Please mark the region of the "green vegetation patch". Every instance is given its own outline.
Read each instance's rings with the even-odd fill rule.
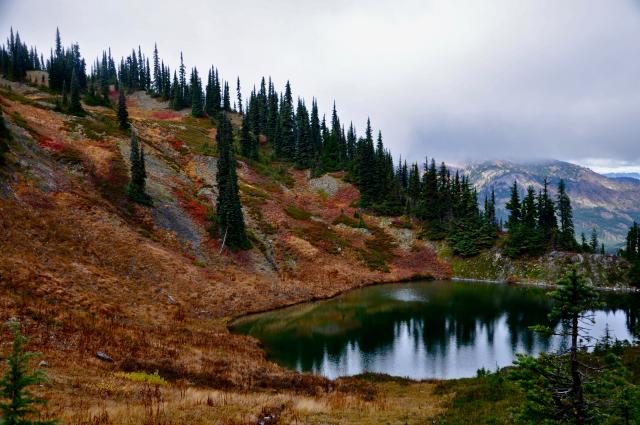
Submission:
[[[311,221],[307,227],[300,227],[293,229],[294,235],[306,240],[313,245],[322,249],[332,254],[337,254],[341,252],[349,246],[347,241],[342,238],[334,231],[329,227],[322,223]]]
[[[310,219],[312,215],[311,213],[305,210],[294,205],[289,205],[284,208],[285,213],[296,220],[306,221]]]
[[[10,100],[14,101],[41,109],[48,110],[53,109],[44,105],[23,95],[12,90],[10,86],[5,86],[10,88],[5,90],[4,88],[0,89],[0,95]]]
[[[255,187],[246,184],[240,183],[239,186],[244,201],[244,198],[251,198],[255,200],[260,201],[260,205],[265,204],[268,198],[268,194],[264,191]]]
[[[65,130],[72,132],[79,131],[81,127],[86,137],[93,140],[102,141],[105,136],[110,136],[117,137],[125,134],[119,127],[113,117],[101,114],[98,114],[92,117],[83,117],[70,120],[65,122]]]
[[[396,247],[395,241],[385,232],[379,228],[374,227],[369,229],[373,234],[373,238],[365,241],[366,248],[360,250],[360,257],[364,264],[370,269],[385,272],[389,272],[388,264],[396,256],[393,252]]]
[[[14,123],[28,132],[32,135],[36,134],[35,130],[31,127],[23,117],[17,112],[12,112],[11,115],[10,115]]]
[[[447,410],[435,423],[451,425],[464,424],[511,424],[515,422],[513,411],[522,401],[522,394],[519,388],[508,379],[506,370],[490,374],[480,370],[477,378],[440,381],[435,390],[437,394],[444,396],[454,394],[450,405]]]
[[[367,228],[366,224],[362,218],[357,219],[346,216],[342,211],[341,213],[332,223],[333,225],[342,224],[354,228],[361,228],[365,229]]]
[[[154,123],[161,127],[170,131],[173,133],[173,138],[187,145],[192,151],[205,155],[211,155],[215,154],[215,140],[211,137],[209,131],[212,126],[203,122],[208,120],[206,120],[189,117],[185,117],[183,121],[178,122],[158,120],[154,120]]]
[[[119,372],[115,373],[115,376],[134,382],[147,384],[152,385],[157,385],[164,386],[169,385],[167,381],[159,375],[157,371],[152,374],[141,371],[136,372]]]
[[[266,163],[259,161],[248,161],[248,165],[259,175],[268,179],[273,183],[278,183],[283,185],[288,188],[293,188],[295,184],[295,181],[289,172],[287,166],[280,164],[280,165],[272,163]]]

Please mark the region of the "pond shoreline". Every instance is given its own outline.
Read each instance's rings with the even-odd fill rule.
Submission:
[[[502,284],[514,286],[543,288],[550,289],[554,289],[558,287],[557,284],[540,281],[524,281],[512,282],[505,280],[482,279],[459,277],[451,277],[449,280],[461,282],[472,282],[494,284]],[[593,289],[599,292],[624,293],[633,294],[640,293],[640,288],[624,287],[606,287],[594,286]]]
[[[374,280],[365,282],[359,285],[334,292],[325,296],[314,296],[308,299],[298,301],[278,306],[252,311],[244,312],[229,318],[226,324],[228,332],[232,332],[230,328],[234,322],[245,317],[257,314],[265,313],[303,304],[313,302],[323,301],[332,299],[348,292],[373,286],[389,284],[396,284],[420,281],[435,281],[434,276],[429,273],[422,274],[416,273],[405,278],[394,280]],[[441,280],[453,280],[450,276],[449,278]]]
[[[354,287],[348,288],[323,296],[315,296],[311,298],[277,306],[253,311],[244,312],[229,318],[226,324],[227,330],[231,333],[231,328],[235,322],[245,317],[257,314],[264,313],[307,303],[329,300],[351,291],[378,285],[407,283],[416,281],[427,280],[432,281],[437,280],[430,273],[424,274],[415,274],[402,279],[392,280],[377,280],[369,281]],[[533,287],[547,289],[555,289],[559,285],[542,281],[510,282],[506,280],[469,278],[453,276],[445,280],[461,282],[470,282],[496,284],[525,287]],[[597,291],[602,292],[640,294],[640,288],[623,287],[621,288],[599,287],[593,287]]]

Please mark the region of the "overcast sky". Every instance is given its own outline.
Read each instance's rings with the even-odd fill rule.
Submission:
[[[47,52],[52,45],[56,26],[60,27],[64,46],[76,40],[89,63],[108,45],[118,59],[139,44],[149,56],[156,41],[162,58],[174,69],[182,49],[188,67],[195,65],[202,71],[215,63],[224,78],[233,81],[239,75],[246,95],[262,75],[271,75],[280,90],[288,78],[295,93],[309,100],[314,95],[328,115],[334,98],[344,124],[352,120],[360,134],[369,115],[375,128],[381,128],[385,142],[398,155],[417,161],[427,156],[457,162],[464,160],[550,158],[576,161],[601,170],[619,167],[640,171],[640,0],[339,0],[307,1],[299,0],[77,1],[0,0],[0,29],[4,38],[12,25],[27,43]]]

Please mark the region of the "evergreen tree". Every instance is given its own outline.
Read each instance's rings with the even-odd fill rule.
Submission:
[[[484,209],[486,222],[497,229],[498,224],[496,216],[496,208],[495,191],[493,187],[491,189],[490,197],[485,197],[485,207]]]
[[[222,244],[233,249],[251,249],[251,244],[246,235],[244,220],[240,201],[236,170],[236,162],[233,152],[233,144],[231,124],[225,114],[221,112],[218,122],[218,131],[216,137],[219,153],[217,176],[218,192],[215,229],[222,240]]]
[[[640,258],[640,227],[636,221],[630,228],[626,238],[626,247],[622,255],[629,261],[634,261]]]
[[[322,141],[318,108],[316,99],[314,98],[312,101],[312,107],[310,119],[310,125],[311,139],[314,155],[318,155],[321,150],[322,146]]]
[[[250,126],[249,121],[245,115],[242,123],[240,135],[240,140],[241,154],[245,157],[250,159],[257,160],[258,158],[258,140],[257,136],[252,135],[250,131]]]
[[[640,286],[640,226],[635,221],[629,231],[626,238],[626,247],[622,253],[625,258],[632,264],[628,272],[630,283],[635,286]]]
[[[510,231],[516,229],[520,225],[521,221],[521,207],[518,188],[516,180],[515,180],[511,190],[510,201],[506,204],[506,208],[509,212],[509,216],[507,222],[507,227]]]
[[[127,190],[130,198],[134,201],[141,204],[147,205],[151,205],[151,198],[146,192],[145,185],[146,187],[146,173],[144,153],[143,147],[139,145],[135,132],[134,130],[131,133],[130,160],[130,164],[131,178]]]
[[[523,255],[538,255],[544,251],[544,233],[540,227],[538,220],[540,203],[536,203],[536,196],[534,188],[530,186],[527,190],[527,193],[521,204],[521,219],[519,223],[514,226],[510,225],[509,230],[509,234],[505,248],[505,253],[511,257],[515,257]]]
[[[171,86],[171,105],[172,109],[177,110],[182,109],[182,90],[175,71],[174,70],[173,82]]]
[[[120,90],[119,95],[118,105],[118,109],[117,113],[119,125],[121,129],[125,130],[129,128],[129,124],[128,113],[126,103],[126,98],[123,90]]]
[[[75,69],[72,71],[71,84],[71,94],[70,99],[69,112],[75,115],[84,115],[85,112],[80,102],[80,90],[78,78]]]
[[[226,111],[231,111],[230,96],[229,87],[228,82],[224,82],[223,103],[223,109]]]
[[[573,213],[570,199],[566,191],[565,181],[561,179],[558,188],[558,202],[557,200],[558,208],[559,221],[558,244],[559,248],[565,250],[570,251],[576,249],[575,233],[573,221]]]
[[[538,203],[537,207],[538,211],[538,224],[541,235],[541,242],[550,247],[554,245],[558,230],[558,225],[556,217],[556,211],[555,204],[549,195],[548,188],[548,181],[545,177],[543,188],[538,198]]]
[[[237,78],[237,85],[236,89],[237,93],[238,111],[240,114],[244,114],[243,104],[242,101],[241,89],[240,80],[238,76]]]
[[[186,80],[186,68],[184,64],[182,51],[180,54],[180,65],[178,71],[179,75],[178,86],[175,93],[175,101],[176,105],[174,108],[179,110],[185,107],[185,94],[187,85]]]
[[[591,234],[590,242],[589,244],[590,248],[590,252],[594,254],[596,253],[599,246],[598,237],[597,232],[595,228],[593,228]]]
[[[332,122],[331,129],[324,142],[322,150],[321,162],[323,171],[327,172],[339,170],[341,165],[340,150],[340,135],[341,129],[339,120],[337,114],[336,107],[334,102],[332,114]]]
[[[154,43],[153,61],[154,91],[155,95],[160,96],[163,91],[163,80],[160,66],[159,57],[157,46],[157,42],[155,45]]]
[[[296,142],[295,159],[298,166],[302,168],[309,168],[312,166],[313,158],[313,149],[311,137],[311,131],[308,111],[304,103],[299,98],[296,115]]]
[[[5,374],[0,380],[0,399],[5,399],[0,404],[0,420],[3,425],[53,425],[55,421],[44,421],[32,419],[39,414],[36,406],[46,404],[45,400],[37,397],[27,388],[48,383],[48,378],[43,370],[29,371],[30,363],[33,359],[39,357],[41,353],[26,352],[25,347],[28,341],[20,332],[20,324],[10,321],[8,325],[11,329],[14,337],[11,347],[11,351],[5,359],[8,368]]]
[[[191,84],[191,97],[192,117],[200,117],[204,116],[202,92],[201,82],[196,68],[192,69]]]
[[[590,252],[591,249],[584,232],[583,233],[582,231],[581,236],[580,248],[582,252]]]
[[[291,88],[288,80],[285,87],[285,93],[282,99],[282,103],[280,109],[280,129],[279,136],[276,141],[276,153],[281,159],[289,160],[294,158],[295,150],[295,119],[293,109],[293,104]]]
[[[520,419],[526,422],[537,423],[567,423],[584,424],[598,416],[598,409],[610,409],[612,394],[606,394],[606,400],[601,399],[600,387],[610,384],[610,376],[603,372],[603,367],[595,367],[585,355],[586,348],[585,343],[592,340],[586,334],[586,325],[592,321],[590,311],[598,305],[596,293],[574,269],[558,282],[558,288],[550,293],[555,302],[549,317],[550,321],[559,321],[564,325],[560,327],[539,326],[535,329],[547,335],[556,334],[569,340],[569,350],[551,354],[544,353],[537,358],[525,355],[519,355],[516,364],[520,367],[514,371],[513,376],[524,391],[525,399],[520,411]]]
[[[372,206],[377,198],[376,188],[377,184],[376,160],[370,121],[368,118],[365,134],[365,138],[361,140],[358,144],[360,148],[359,157],[359,182],[358,186],[361,194],[360,205],[365,208]]]

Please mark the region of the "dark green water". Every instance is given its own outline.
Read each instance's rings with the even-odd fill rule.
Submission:
[[[254,336],[260,340],[271,359],[284,366],[302,371],[314,372],[331,378],[368,372],[377,372],[417,379],[436,378],[444,379],[474,376],[479,368],[493,369],[511,364],[517,352],[533,354],[556,349],[567,342],[556,338],[545,338],[529,330],[529,326],[546,323],[552,304],[543,289],[513,287],[495,284],[442,281],[430,281],[368,287],[350,292],[330,300],[305,304],[243,318],[233,324],[232,331]],[[639,296],[606,294],[607,308],[595,312],[596,323],[590,334],[599,337],[604,335],[606,327],[617,339],[633,339],[631,331],[637,322],[640,311]]]

